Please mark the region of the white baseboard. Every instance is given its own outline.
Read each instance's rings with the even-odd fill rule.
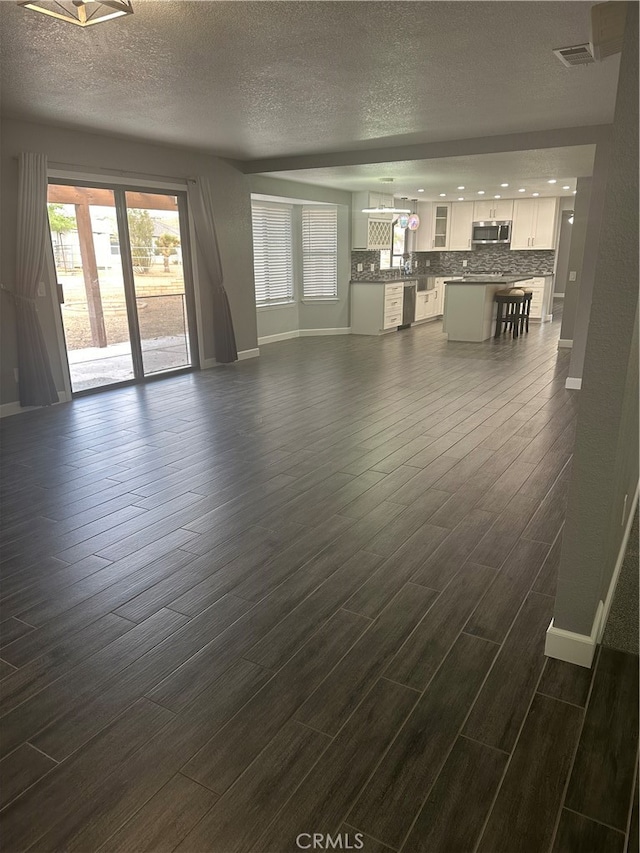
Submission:
[[[340,327],[338,328],[316,329],[303,329],[299,330],[299,337],[314,336],[343,335],[347,335],[351,333],[350,327]]]
[[[581,390],[582,378],[572,377],[567,377],[565,384],[565,388],[568,390]]]
[[[572,348],[573,344],[573,339],[559,339],[558,344],[558,348]]]
[[[299,330],[293,330],[277,334],[259,337],[257,342],[259,346],[280,341],[287,340],[299,337]]]
[[[351,333],[350,327],[338,327],[340,328],[308,329],[293,330],[286,332],[268,336],[259,337],[258,342],[259,346],[265,344],[302,337],[314,336],[347,335]]]
[[[626,524],[625,530],[614,569],[606,598],[603,607],[603,614],[599,634],[597,638],[597,643],[601,642],[609,615],[609,614],[628,544],[638,501],[638,486],[636,486]]]
[[[554,658],[583,667],[590,668],[592,664],[601,628],[604,608],[603,602],[599,601],[591,632],[589,636],[561,629],[554,626],[553,618],[546,633],[545,648],[545,655]]]
[[[259,348],[255,348],[243,351],[238,351],[237,356],[237,360],[240,361],[260,356]],[[200,369],[203,370],[221,366],[223,363],[217,362],[215,358],[201,360]]]
[[[260,353],[259,348],[258,347],[247,350],[238,352],[238,360],[240,361],[252,358],[259,357]]]
[[[545,649],[545,655],[584,667],[591,668],[596,647],[602,640],[626,551],[632,527],[638,501],[638,487],[636,487],[626,524],[625,530],[605,601],[599,601],[590,635],[584,635],[556,628],[552,619],[546,634]]]
[[[22,407],[19,401],[14,401],[0,405],[0,420],[1,418],[49,407],[32,406]],[[59,399],[57,404],[69,402],[72,397],[63,391],[58,391],[58,395]]]
[[[565,293],[553,293],[552,296],[552,298],[557,299],[564,299],[565,297]]]
[[[542,322],[551,322],[553,319],[553,314],[546,314],[542,316]]]

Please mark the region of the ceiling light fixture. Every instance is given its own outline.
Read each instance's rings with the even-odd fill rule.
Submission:
[[[477,194],[482,195],[486,194],[485,193],[485,191],[484,191],[480,190],[482,191],[477,191]]]
[[[362,213],[400,214],[404,213],[408,214],[412,212],[410,208],[401,208],[391,207],[380,205],[376,207],[371,207],[362,209]]]
[[[574,216],[573,212],[569,218],[568,217],[568,222],[569,224],[573,224],[574,220]]]
[[[570,188],[570,186],[568,185],[562,187],[563,190],[569,190]]]
[[[443,193],[438,194],[441,196],[439,197],[446,197],[446,195],[447,194]]]
[[[465,188],[465,186],[458,186],[457,189],[460,190],[464,190]]]
[[[577,194],[577,190],[573,190],[573,194]]]
[[[555,179],[552,179],[548,180],[549,185],[550,184],[554,184],[557,183],[557,180]]]
[[[527,190],[524,188],[520,188],[519,187],[518,192],[524,192]]]
[[[85,27],[133,13],[132,3],[128,0],[18,0],[18,5],[23,7],[81,27]]]
[[[500,186],[504,188],[508,187],[510,185],[507,183],[502,183]]]
[[[464,197],[458,197],[458,199],[456,200],[460,201],[464,201]]]
[[[496,199],[500,199],[501,197],[501,195],[494,195],[495,200]]]
[[[540,194],[538,192],[534,192],[531,194],[535,197],[539,196]]]
[[[422,188],[417,190],[418,193],[422,193],[426,191]]]

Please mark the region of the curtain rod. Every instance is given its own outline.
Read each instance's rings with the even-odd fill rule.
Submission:
[[[124,170],[106,169],[52,161],[48,160],[48,170],[55,172],[71,172],[78,175],[84,175],[100,177],[122,178],[130,181],[151,180],[158,182],[163,182],[168,185],[179,185],[183,188],[186,187],[188,180],[195,180],[195,177],[180,177],[157,174],[138,172],[132,172]],[[15,155],[12,159],[17,162],[20,158]]]

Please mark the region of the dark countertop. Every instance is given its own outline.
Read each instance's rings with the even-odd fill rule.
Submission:
[[[521,281],[525,281],[533,276],[522,274],[521,275],[505,276],[475,276],[471,275],[460,278],[453,278],[445,281],[446,284],[499,285],[511,285]]]

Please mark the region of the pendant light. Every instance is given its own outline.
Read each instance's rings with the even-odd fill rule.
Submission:
[[[131,0],[18,0],[18,5],[23,7],[73,24],[81,27],[85,27],[133,13]]]

